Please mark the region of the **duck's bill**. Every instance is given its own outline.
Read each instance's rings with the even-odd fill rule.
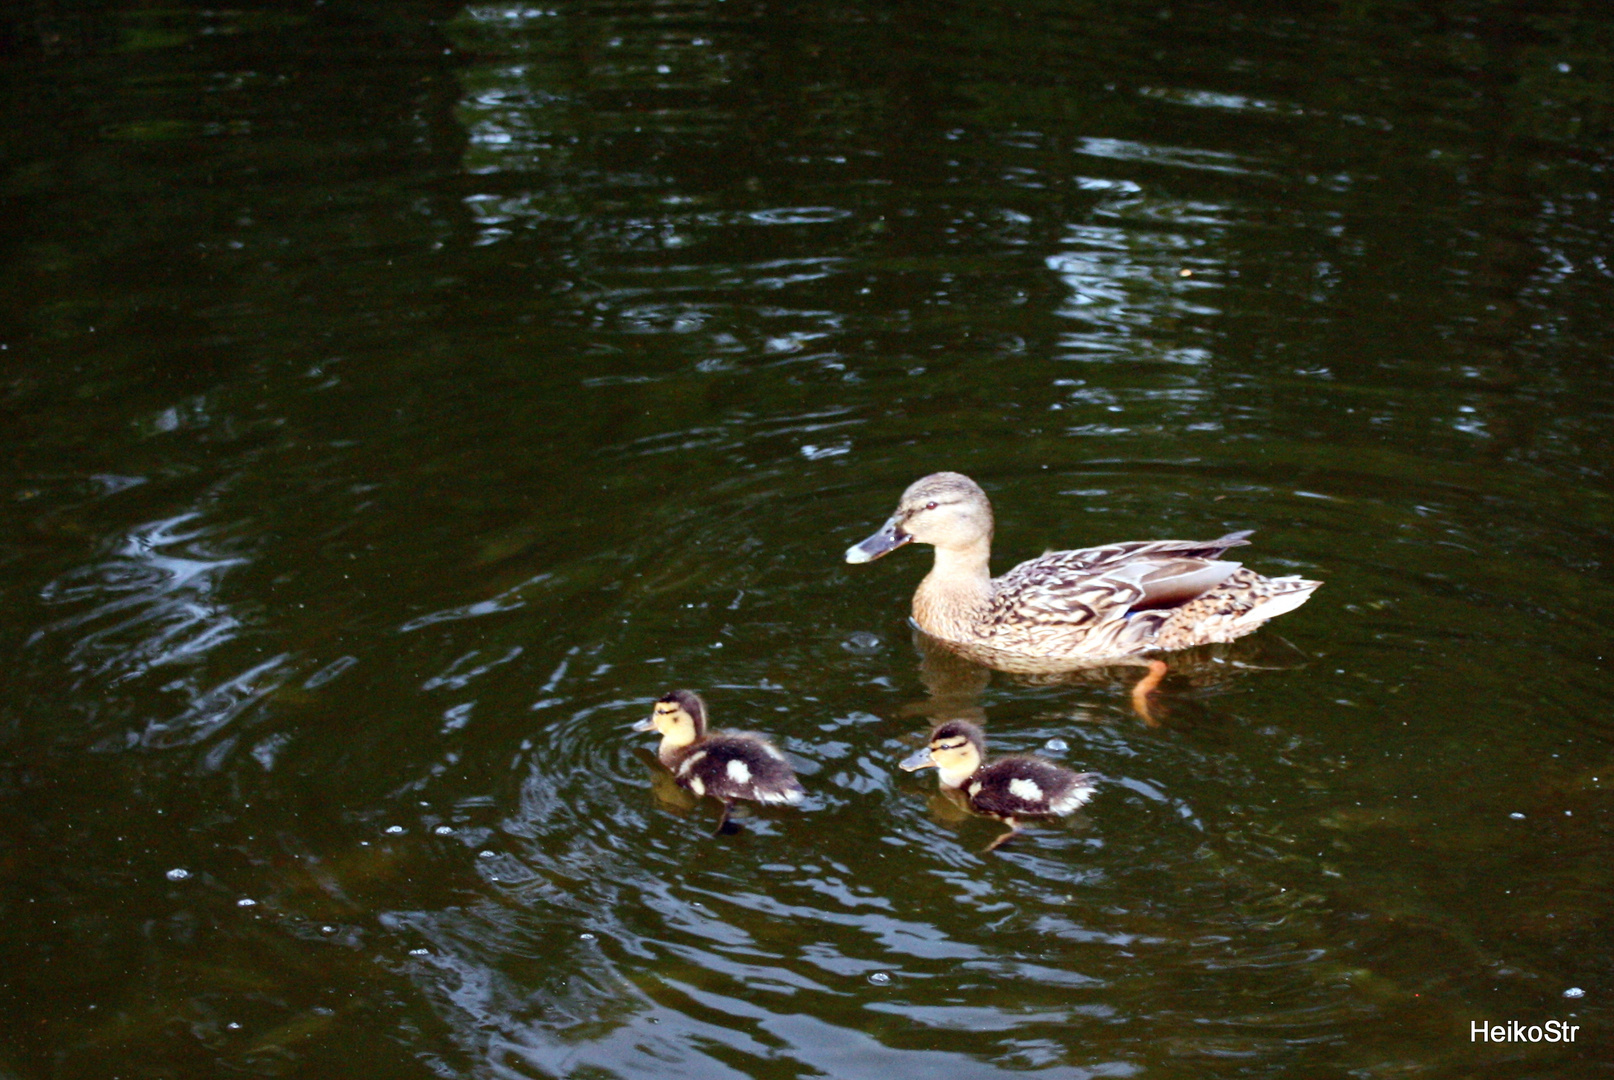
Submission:
[[[935,767],[935,763],[931,756],[930,747],[926,746],[899,763],[899,767],[906,771],[914,771],[929,767]]]
[[[845,559],[848,563],[857,564],[869,562],[881,557],[911,541],[912,537],[901,529],[896,518],[892,518],[876,533],[846,551]]]
[[[647,718],[633,725],[632,730],[636,732],[648,732],[657,730],[653,718]]]

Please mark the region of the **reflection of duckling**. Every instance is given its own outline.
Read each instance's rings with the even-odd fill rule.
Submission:
[[[702,801],[700,797],[678,784],[675,777],[663,766],[655,753],[646,747],[634,747],[634,755],[646,765],[654,797],[666,808],[682,816],[694,811]]]
[[[698,694],[687,690],[676,690],[657,700],[650,718],[634,726],[637,731],[658,731],[662,737],[657,756],[679,785],[699,795],[721,800],[724,809],[716,832],[725,832],[734,800],[743,799],[767,805],[798,805],[805,794],[782,752],[761,736],[747,733],[707,732],[706,706]]]
[[[1011,757],[984,764],[984,736],[979,728],[968,722],[954,720],[939,726],[931,735],[928,745],[899,764],[907,772],[936,766],[943,789],[960,789],[972,810],[1001,820],[1010,827],[984,850],[991,851],[1022,832],[1018,818],[1059,816],[1073,812],[1094,796],[1098,774],[1076,773],[1037,757]]]

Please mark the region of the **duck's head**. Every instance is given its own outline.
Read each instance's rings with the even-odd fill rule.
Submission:
[[[655,731],[661,733],[663,749],[678,747],[693,743],[704,735],[706,728],[706,708],[700,695],[688,690],[674,690],[655,701],[651,716],[634,727],[635,731]]]
[[[903,493],[896,511],[878,532],[846,551],[846,562],[862,563],[874,560],[911,541],[930,544],[943,549],[963,549],[990,542],[993,531],[993,516],[986,494],[974,481],[960,473],[938,472],[918,480]]]
[[[954,788],[960,787],[980,769],[984,756],[984,737],[980,729],[967,721],[955,720],[943,724],[934,730],[926,746],[900,763],[902,770],[911,771],[931,767],[938,768],[942,785]]]

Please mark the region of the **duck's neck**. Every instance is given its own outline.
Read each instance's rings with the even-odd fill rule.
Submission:
[[[949,640],[966,640],[971,636],[967,628],[973,625],[991,601],[992,589],[989,567],[990,541],[984,540],[968,547],[936,547],[933,567],[917,589],[913,601],[913,615],[920,628],[933,636]]]
[[[969,768],[956,768],[951,770],[938,768],[939,781],[941,786],[955,789],[964,787],[969,781],[980,769],[980,763],[977,759]]]
[[[691,751],[695,743],[699,741],[692,733],[677,732],[664,735],[657,751],[657,756],[664,766],[672,768]]]

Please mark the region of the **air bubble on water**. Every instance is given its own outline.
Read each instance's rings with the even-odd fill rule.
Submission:
[[[850,635],[842,644],[842,648],[853,653],[869,654],[880,651],[882,642],[878,635],[865,631],[858,631]]]
[[[888,984],[891,980],[890,973],[878,971],[868,975],[868,981],[873,984],[880,985]]]
[[[438,825],[434,831],[438,835],[449,835],[453,833],[452,827],[445,824],[445,825]]]
[[[251,898],[242,898],[237,901],[237,907],[251,907],[256,906],[256,901]]]
[[[393,825],[388,827],[383,831],[390,835],[399,835],[405,833],[406,831],[404,827],[400,825]]]
[[[1584,989],[1577,987],[1571,987],[1563,991],[1563,997],[1573,999],[1577,999],[1583,997],[1585,993]]]
[[[167,871],[166,876],[168,880],[177,882],[188,879],[191,875],[189,870],[182,868],[174,868]]]
[[[1048,740],[1044,745],[1046,750],[1053,752],[1063,752],[1069,749],[1068,744],[1064,739],[1055,737]]]
[[[1518,820],[1523,820],[1526,815],[1521,812],[1513,812],[1509,815],[1511,819]]]
[[[409,950],[409,955],[414,956],[426,956],[430,955],[429,949],[422,947]]]
[[[597,938],[592,932],[584,932],[579,935],[582,941],[593,941]]]

